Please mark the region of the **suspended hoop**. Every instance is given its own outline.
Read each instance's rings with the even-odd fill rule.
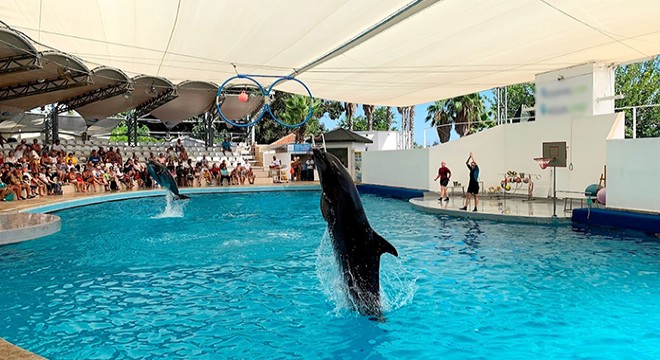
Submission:
[[[259,116],[250,122],[245,124],[236,123],[230,120],[222,113],[221,108],[220,100],[221,94],[227,84],[231,81],[235,79],[246,79],[250,81],[256,85],[261,92],[261,93],[265,100],[267,97],[266,93],[262,85],[250,76],[246,75],[237,75],[227,79],[218,89],[216,96],[216,108],[220,117],[227,123],[240,128],[252,126],[262,119],[268,109],[268,104],[264,104],[263,108]]]
[[[304,124],[312,117],[314,109],[313,102],[314,98],[309,88],[301,81],[291,76],[280,77],[265,90],[262,85],[252,77],[274,77],[276,76],[264,75],[254,75],[238,74],[238,75],[228,78],[218,89],[216,96],[216,108],[220,117],[230,125],[238,127],[248,127],[253,125],[262,119],[266,112],[278,123],[283,126],[289,128],[294,128],[302,126]],[[262,110],[259,116],[258,116],[250,122],[245,124],[236,123],[229,119],[222,113],[220,103],[221,94],[227,84],[234,79],[247,79],[256,85],[261,92],[265,102]],[[274,114],[268,103],[270,94],[276,85],[283,81],[295,81],[302,85],[309,95],[310,101],[310,110],[306,117],[298,124],[287,124],[278,119]]]
[[[313,102],[314,104],[314,98],[309,88],[301,81],[293,77],[288,76],[286,77],[281,77],[271,84],[267,91],[269,95],[271,92],[278,83],[289,80],[297,82],[302,85],[309,95],[310,103],[310,109],[306,117],[300,123],[293,125],[287,124],[279,120],[274,114],[268,105],[268,111],[273,120],[274,120],[281,125],[290,128],[295,128],[303,125],[312,117],[314,109]]]
[[[541,169],[545,169],[548,167],[549,163],[555,159],[555,157],[540,157],[538,158],[534,158],[533,160],[537,162],[539,165]]]

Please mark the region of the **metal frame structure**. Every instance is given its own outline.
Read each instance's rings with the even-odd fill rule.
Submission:
[[[61,90],[92,84],[90,75],[86,73],[80,73],[74,72],[66,77],[34,81],[29,83],[13,85],[8,87],[0,88],[0,101],[12,100],[18,98],[31,96]]]
[[[41,62],[41,58],[39,55],[29,54],[21,54],[0,59],[0,75],[11,73],[21,72],[39,69],[43,68],[42,67]]]
[[[57,106],[58,112],[61,113],[76,109],[92,103],[104,100],[119,95],[123,95],[132,91],[134,87],[129,83],[121,83],[119,84],[111,85],[98,89],[94,90],[78,96],[70,98],[61,102]]]
[[[52,144],[59,139],[59,114],[57,110],[57,105],[53,105],[51,109],[46,115],[44,121],[45,144]]]
[[[156,97],[140,105],[135,108],[136,118],[144,116],[148,114],[153,110],[178,97],[179,96],[177,92],[176,88],[171,88],[162,93]]]
[[[214,145],[214,129],[213,125],[214,121],[214,118],[211,113],[211,112],[206,111],[204,114],[205,136],[205,138],[204,136],[206,151],[207,150]]]
[[[499,126],[499,124],[508,123],[508,97],[507,86],[501,87],[496,88],[497,111],[496,122]]]
[[[136,110],[132,110],[128,112],[126,119],[127,121],[127,129],[128,145],[132,147],[137,146],[138,142],[138,122],[137,118],[138,118]]]

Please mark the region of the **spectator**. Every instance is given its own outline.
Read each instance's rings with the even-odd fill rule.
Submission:
[[[34,140],[33,138],[33,143],[31,147],[31,148],[39,154],[42,152],[42,148],[40,144],[39,145],[38,140],[36,137]]]
[[[57,139],[51,147],[51,150],[53,150],[57,152],[63,152],[63,148],[61,144],[59,139]]]
[[[180,154],[180,153],[185,152],[185,149],[182,143],[181,139],[177,139],[177,142],[175,146],[175,151]]]
[[[223,156],[224,155],[226,155],[225,152],[228,151],[230,152],[230,156],[231,154],[231,144],[228,139],[229,138],[225,138],[221,145],[222,147]]]

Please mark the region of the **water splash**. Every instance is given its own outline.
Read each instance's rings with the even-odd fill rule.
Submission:
[[[174,201],[174,198],[171,192],[167,191],[166,194],[166,206],[164,210],[161,214],[156,215],[152,217],[153,219],[164,218],[180,218],[184,216],[184,212],[183,212],[186,202],[184,201]]]
[[[321,290],[328,300],[335,305],[333,312],[336,317],[349,312],[353,313],[354,306],[342,277],[334,252],[330,235],[326,230],[317,249],[316,266],[316,271]],[[403,266],[400,259],[386,255],[381,258],[380,280],[381,290],[381,305],[384,312],[391,312],[411,303],[418,288],[417,283],[418,278],[410,271]]]

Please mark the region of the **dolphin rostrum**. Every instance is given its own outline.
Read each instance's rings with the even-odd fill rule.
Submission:
[[[180,194],[175,180],[167,168],[162,164],[154,160],[149,160],[147,166],[148,172],[152,177],[159,185],[165,189],[169,190],[174,196],[174,200],[183,199],[189,199],[189,197],[185,195]]]
[[[339,266],[350,299],[359,313],[372,316],[381,316],[379,272],[381,254],[386,253],[398,256],[397,249],[372,229],[365,214],[358,191],[350,175],[338,158],[331,154],[314,149],[313,153],[322,189],[321,202],[321,212],[328,225],[335,256]]]

